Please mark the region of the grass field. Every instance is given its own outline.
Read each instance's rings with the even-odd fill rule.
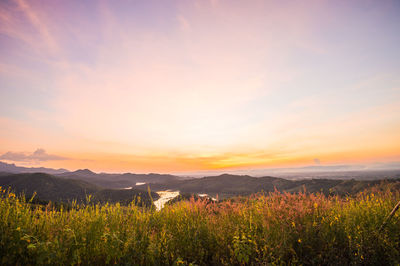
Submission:
[[[382,231],[378,230],[385,218],[400,199],[400,192],[391,190],[390,184],[369,189],[353,197],[327,197],[321,194],[284,194],[278,193],[260,194],[244,198],[237,198],[217,203],[205,200],[181,201],[157,211],[153,208],[138,207],[132,204],[126,207],[115,204],[97,204],[75,205],[68,210],[49,206],[35,205],[5,188],[1,188],[0,207],[0,265],[79,264],[169,265],[188,264],[206,265],[313,264],[354,264],[387,265],[400,263],[400,218],[397,212]]]

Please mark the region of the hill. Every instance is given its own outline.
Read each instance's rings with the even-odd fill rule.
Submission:
[[[108,202],[112,203],[119,202],[125,204],[127,204],[136,198],[136,203],[147,205],[152,203],[147,191],[135,189],[106,189],[82,180],[62,178],[43,173],[27,173],[25,174],[4,174],[0,176],[0,186],[5,188],[10,187],[18,193],[24,193],[29,198],[35,191],[37,196],[40,200],[58,202],[69,202],[76,200],[79,202],[85,202],[88,195],[92,195],[92,201],[99,202]],[[154,192],[150,194],[154,200],[158,199],[158,195]],[[141,203],[137,201],[140,197]]]
[[[98,174],[93,172],[88,169],[80,169],[80,170],[58,174],[57,176],[69,179],[77,179],[86,181],[106,188],[116,188],[118,189],[131,187],[135,187],[137,183],[167,183],[180,180],[184,178],[176,176],[167,174],[157,174],[153,173],[147,174],[131,174],[133,173],[116,174],[100,173]]]
[[[236,175],[225,174],[217,176],[213,176],[195,179],[174,181],[169,183],[149,184],[152,191],[165,190],[177,190],[183,193],[188,193],[207,194],[214,197],[217,195],[221,198],[243,195],[248,195],[262,191],[267,192],[272,192],[276,190],[280,191],[295,192],[306,191],[311,193],[316,192],[322,192],[327,195],[332,194],[344,195],[356,193],[383,181],[381,180],[366,181],[354,180],[343,180],[321,179],[301,180],[295,181],[279,178],[266,176],[258,178],[246,175]],[[385,182],[393,182],[399,179],[390,179]],[[139,188],[144,186],[137,186]]]
[[[140,174],[128,173],[118,174],[100,173],[96,173],[88,169],[80,169],[72,172],[65,169],[56,169],[40,167],[25,167],[17,166],[14,164],[8,164],[0,161],[0,173],[4,174],[11,173],[15,174],[18,173],[44,173],[68,179],[76,179],[85,181],[105,188],[116,189],[135,187],[137,183],[163,183],[186,179],[185,177],[175,176],[176,175],[149,173],[150,174]]]

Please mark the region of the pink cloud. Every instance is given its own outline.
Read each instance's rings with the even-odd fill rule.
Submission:
[[[56,155],[50,154],[48,154],[45,150],[40,148],[36,150],[32,153],[17,152],[13,152],[9,151],[5,153],[0,156],[0,159],[9,161],[20,162],[42,162],[46,161],[63,160],[67,160],[68,158]]]

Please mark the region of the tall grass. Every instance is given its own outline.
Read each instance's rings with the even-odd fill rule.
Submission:
[[[400,193],[391,191],[388,184],[385,189],[377,188],[348,198],[328,197],[321,194],[290,194],[280,193],[260,194],[245,198],[237,198],[218,203],[202,200],[183,201],[166,207],[159,211],[149,208],[138,207],[132,204],[126,207],[115,204],[92,204],[80,205],[76,204],[67,210],[62,207],[56,209],[50,205],[44,207],[32,204],[22,196],[18,196],[8,190],[0,189],[0,265],[75,264],[112,264],[141,265],[196,264],[200,265],[295,264],[368,264],[375,265],[400,264],[400,218],[397,213],[388,223],[382,232],[377,231],[387,215],[400,198]]]

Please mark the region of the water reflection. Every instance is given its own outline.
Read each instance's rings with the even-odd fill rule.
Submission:
[[[178,196],[179,195],[179,191],[157,191],[159,192],[155,192],[161,197],[158,200],[154,201],[154,205],[155,205],[157,210],[161,210],[168,201]]]

